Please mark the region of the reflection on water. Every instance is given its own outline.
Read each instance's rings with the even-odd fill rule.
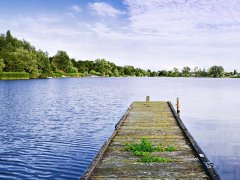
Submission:
[[[151,100],[171,100],[174,104],[176,97],[180,97],[182,119],[194,137],[216,167],[223,179],[238,179],[240,175],[240,132],[240,111],[238,111],[238,105],[240,101],[240,79],[206,79],[184,78],[83,78],[79,79],[59,79],[12,81],[0,81],[0,179],[78,179],[86,169],[91,162],[103,143],[111,134],[115,125],[133,100],[144,100],[146,95],[151,96]]]

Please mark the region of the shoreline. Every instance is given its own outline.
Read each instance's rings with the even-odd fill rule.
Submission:
[[[180,77],[182,76],[177,77],[173,77],[157,76],[153,77],[145,76],[121,76],[117,77],[113,76],[109,77],[105,76],[97,76],[91,77],[93,76],[76,77],[69,77],[65,76],[67,77],[54,77],[38,78],[0,78],[0,81],[4,81],[21,80],[41,80],[46,79],[44,80],[55,79],[62,79],[79,78],[77,79],[84,78],[181,78],[188,79],[186,78],[193,79],[239,79],[240,77],[223,77],[219,78],[209,77]]]

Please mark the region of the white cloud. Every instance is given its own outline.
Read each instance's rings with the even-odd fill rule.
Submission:
[[[92,11],[97,15],[101,16],[105,16],[106,18],[106,16],[115,17],[121,15],[122,13],[121,11],[113,7],[109,4],[104,2],[101,2],[97,3],[89,3],[89,6]]]
[[[233,0],[229,1],[221,0],[193,0],[189,1],[183,0],[149,0],[145,1],[139,0],[124,0],[128,10],[128,19],[130,22],[128,28],[134,39],[138,39],[140,44],[135,47],[142,56],[139,55],[138,61],[145,61],[145,66],[155,63],[160,65],[171,66],[174,64],[177,66],[189,64],[197,64],[201,66],[208,66],[214,64],[224,64],[229,67],[232,64],[238,64],[238,55],[237,51],[240,47],[240,5],[239,0]],[[151,59],[151,63],[146,60],[147,59]],[[149,58],[145,57],[146,53]]]
[[[71,6],[65,14],[70,17],[73,18],[77,18],[78,15],[82,12],[82,8],[81,7],[77,5],[72,5],[74,6]]]
[[[81,7],[77,5],[74,5],[70,7],[70,10],[76,13],[78,13],[82,11]]]
[[[127,12],[119,10],[104,2],[98,3],[91,3],[88,7],[97,15],[105,19],[93,18],[87,13],[82,13],[74,8],[68,8],[65,13],[57,14],[46,13],[42,15],[31,16],[27,15],[16,18],[8,19],[0,18],[0,27],[5,27],[1,30],[11,29],[14,35],[20,38],[24,38],[29,41],[38,48],[48,51],[52,55],[59,49],[66,50],[70,56],[80,59],[87,59],[106,58],[120,65],[124,65],[128,64],[145,68],[153,68],[157,69],[179,67],[188,65],[192,67],[196,66],[207,67],[216,64],[222,65],[230,70],[240,66],[239,58],[240,40],[240,4],[236,3],[240,0],[232,0],[227,2],[223,0],[193,0],[189,1],[183,0],[149,0],[145,1],[139,0],[125,0]],[[65,15],[71,12],[73,16]],[[119,18],[112,18],[124,15]]]
[[[228,33],[229,31],[240,30],[240,7],[239,0],[233,0],[229,1],[221,0],[193,0],[189,1],[183,0],[150,0],[146,1],[138,0],[125,0],[129,10],[129,14],[131,23],[131,26],[136,32],[147,33],[150,35],[160,37],[167,37],[174,36],[181,39],[183,37],[188,39],[189,35],[192,38],[197,38],[202,35],[203,37],[212,33],[215,35],[221,33]]]

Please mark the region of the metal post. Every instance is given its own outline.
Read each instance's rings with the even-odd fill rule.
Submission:
[[[176,103],[177,110],[177,114],[180,115],[180,107],[179,98],[177,98],[177,105]]]
[[[146,96],[146,102],[149,102],[150,100],[150,96]]]

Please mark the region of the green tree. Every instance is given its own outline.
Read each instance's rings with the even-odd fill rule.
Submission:
[[[1,73],[4,68],[5,66],[4,60],[1,58],[0,59],[0,71]]]
[[[124,68],[121,66],[117,66],[118,72],[119,72],[119,76],[125,76],[124,72]]]
[[[213,65],[215,66],[210,67],[208,71],[208,74],[213,77],[215,78],[219,78],[224,77],[225,73],[224,68],[221,66]]]
[[[201,67],[200,69],[197,65],[194,69],[194,73],[195,77],[200,77],[201,75],[201,70],[202,72]]]
[[[77,68],[72,66],[69,72],[72,73],[78,73],[78,69]]]
[[[168,71],[164,70],[163,70],[159,71],[158,77],[159,76],[168,77],[169,76]]]
[[[124,66],[124,75],[127,76],[133,76],[135,75],[134,71],[135,73],[134,68],[133,66]]]
[[[176,77],[180,76],[180,72],[179,72],[178,68],[174,67],[172,72],[172,76]]]
[[[201,72],[200,75],[201,73],[200,77],[207,77],[208,75],[208,73],[204,67],[202,71],[201,69]]]
[[[136,68],[134,73],[136,77],[137,76],[138,77],[147,76],[148,74],[146,71],[140,68]]]
[[[190,75],[190,71],[191,71],[190,67],[186,67],[188,66],[184,67],[183,67],[182,71],[182,75],[185,77],[189,77]]]
[[[11,42],[13,38],[9,29],[6,33],[6,42]]]
[[[236,69],[234,69],[233,75],[237,75],[238,73]]]
[[[113,72],[113,76],[118,77],[119,76],[119,72],[117,68],[114,68]]]
[[[174,77],[174,75],[172,71],[171,70],[167,71],[168,73],[168,77]]]
[[[97,59],[95,62],[95,67],[94,69],[95,71],[100,73],[104,76],[111,76],[112,74],[112,70],[113,66],[115,66],[114,64],[109,62],[104,59]]]
[[[154,71],[151,71],[150,73],[150,77],[154,77],[158,76],[158,73]]]
[[[67,73],[71,72],[72,68],[73,68],[73,64],[72,64],[71,60],[68,55],[65,51],[58,51],[56,55],[52,57],[52,62],[56,67],[57,69]]]
[[[72,60],[72,62],[74,66],[75,67],[79,70],[77,71],[81,73],[88,72],[88,73],[92,70],[94,70],[95,64],[95,62],[94,61],[90,61],[86,60],[87,61],[78,60],[80,61]]]
[[[47,77],[49,76],[51,72],[51,68],[50,63],[48,56],[46,52],[44,54],[44,52],[40,50],[36,52],[37,59],[37,63],[39,72],[44,76],[41,77]]]
[[[38,78],[40,74],[39,73],[38,71],[37,58],[36,54],[33,51],[29,52],[29,51],[22,48],[19,48],[15,50],[17,51],[11,53],[12,61],[13,59],[12,63],[18,62],[16,63],[16,67],[13,63],[12,66],[13,67],[17,68],[15,69],[10,70],[10,71],[21,72],[21,71],[28,72],[30,74],[30,78]]]
[[[0,34],[0,53],[4,47],[6,42],[5,39],[5,35],[4,34]],[[1,53],[0,55],[1,57]]]

